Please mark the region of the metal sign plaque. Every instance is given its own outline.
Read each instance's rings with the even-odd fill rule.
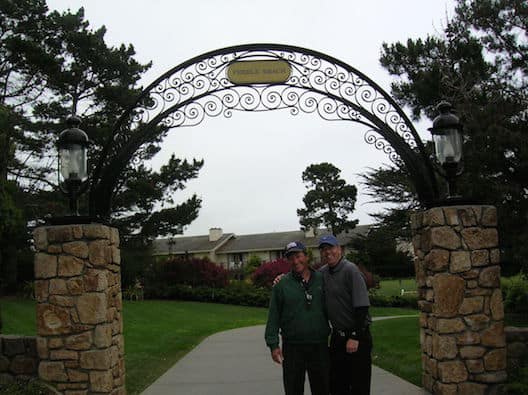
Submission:
[[[286,82],[290,76],[291,72],[290,64],[286,61],[282,60],[258,60],[254,61],[239,61],[231,63],[228,68],[227,73],[228,79],[234,84],[269,84]]]

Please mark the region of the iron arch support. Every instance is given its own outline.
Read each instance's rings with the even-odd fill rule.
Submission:
[[[221,115],[230,117],[234,111],[259,111],[288,110],[294,115],[301,113],[315,113],[325,120],[351,121],[366,126],[365,140],[387,154],[393,162],[400,157],[407,169],[420,201],[427,208],[438,199],[438,189],[432,165],[420,137],[405,113],[391,97],[373,81],[357,70],[343,62],[320,52],[293,46],[274,44],[251,44],[225,48],[209,52],[186,61],[162,75],[144,90],[133,105],[118,120],[109,139],[103,148],[97,165],[91,177],[90,204],[90,214],[105,217],[110,216],[112,195],[116,192],[120,176],[144,144],[162,135],[172,128],[197,125],[207,118]],[[274,84],[233,84],[227,76],[227,68],[234,62],[264,59],[287,61],[291,68],[291,74],[285,82]]]

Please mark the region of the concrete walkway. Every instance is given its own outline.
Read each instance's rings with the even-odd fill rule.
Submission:
[[[178,362],[155,382],[142,393],[145,395],[274,395],[283,393],[281,367],[272,361],[268,350],[264,343],[264,326],[254,326],[217,333],[207,338]],[[428,394],[424,390],[386,371],[374,366],[372,381],[372,394],[409,395],[419,395]],[[306,380],[305,395],[310,394],[308,380]],[[396,318],[398,317],[382,317],[382,319]]]

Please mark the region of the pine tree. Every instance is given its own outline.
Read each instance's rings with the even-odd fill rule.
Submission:
[[[358,222],[357,220],[350,220],[349,217],[354,210],[357,194],[356,186],[348,184],[340,176],[341,170],[329,163],[324,162],[322,163],[309,165],[302,174],[302,179],[308,190],[303,199],[305,207],[297,210],[301,225],[304,230],[311,228],[316,229],[322,225],[326,226],[333,234],[338,234],[345,231],[352,230]]]

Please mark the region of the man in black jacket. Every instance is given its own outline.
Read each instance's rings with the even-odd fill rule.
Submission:
[[[357,266],[344,258],[342,250],[336,237],[330,234],[320,237],[319,246],[322,261],[325,265],[319,270],[323,274],[328,315],[332,326],[332,334],[330,344],[331,369],[330,374],[330,390],[332,395],[370,395],[372,338],[369,329],[370,319],[368,311],[370,304],[365,279]]]

